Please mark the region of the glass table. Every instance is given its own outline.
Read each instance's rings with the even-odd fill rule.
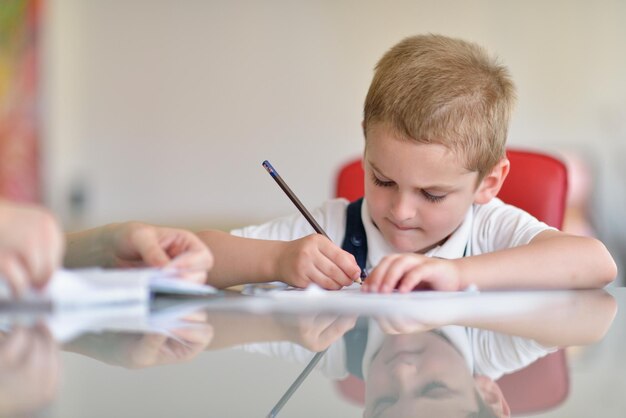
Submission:
[[[149,305],[130,305],[59,311],[48,307],[21,306],[15,303],[0,303],[0,416],[83,417],[338,417],[453,417],[457,416],[622,417],[626,409],[624,369],[620,366],[626,347],[626,288],[610,288],[606,290],[573,291],[424,293],[420,295],[372,297],[351,292],[271,292],[261,289],[206,298],[154,298]]]

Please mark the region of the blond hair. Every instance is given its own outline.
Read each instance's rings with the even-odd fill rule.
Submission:
[[[515,99],[515,89],[508,70],[478,45],[458,39],[429,34],[406,38],[389,50],[378,63],[366,98],[364,110],[364,127],[367,138],[367,127],[375,123],[384,123],[400,135],[422,143],[441,144],[459,153],[469,171],[478,171],[482,178],[505,154],[505,146],[510,116]]]

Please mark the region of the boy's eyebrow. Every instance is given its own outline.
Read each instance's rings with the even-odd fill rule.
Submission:
[[[376,171],[384,177],[386,177],[388,178],[373,162],[368,159],[367,158],[367,163]]]
[[[440,185],[433,185],[422,187],[418,187],[419,189],[424,190],[433,190],[447,192],[452,191],[456,189],[456,185],[438,184]],[[390,177],[386,176],[373,162],[368,159],[367,162],[372,168],[374,170],[379,174],[384,177],[393,181]]]

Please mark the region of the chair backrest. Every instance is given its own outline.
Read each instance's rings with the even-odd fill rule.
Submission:
[[[510,172],[498,196],[503,201],[523,209],[545,223],[561,229],[565,209],[567,193],[567,169],[563,162],[553,157],[538,152],[508,149],[507,156],[511,163]],[[335,197],[343,197],[351,201],[355,200],[363,196],[364,190],[364,175],[361,158],[348,162],[341,167],[337,175]]]
[[[538,152],[508,149],[507,156],[511,164],[511,169],[498,195],[503,201],[523,209],[545,223],[557,228],[562,228],[567,195],[567,169],[563,162],[553,157]],[[569,391],[569,377],[565,353],[562,349],[540,359],[524,369],[505,376],[497,381],[514,415],[534,413],[555,407],[567,398]],[[364,196],[364,175],[361,158],[347,162],[341,167],[337,175],[335,195],[352,201]],[[364,399],[364,384],[352,375],[348,380],[337,382],[337,388],[344,397],[354,403],[362,404]]]

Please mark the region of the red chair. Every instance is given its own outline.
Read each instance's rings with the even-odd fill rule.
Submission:
[[[498,196],[503,201],[521,208],[547,224],[561,229],[564,217],[567,193],[567,170],[565,165],[556,158],[536,152],[509,149],[506,154],[511,163],[511,169]],[[565,353],[562,349],[554,353],[540,359],[524,369],[500,378],[498,383],[514,415],[522,415],[535,413],[558,406],[567,398],[569,391],[569,376]],[[352,201],[364,196],[364,175],[361,158],[349,162],[342,166],[337,176],[335,195]],[[364,382],[351,375],[348,379],[337,382],[337,388],[342,395],[351,402],[362,405],[364,401]]]

